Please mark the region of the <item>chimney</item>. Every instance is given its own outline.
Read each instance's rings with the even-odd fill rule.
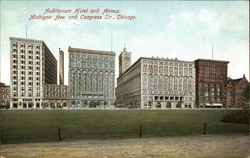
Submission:
[[[59,85],[64,85],[64,53],[59,47]]]

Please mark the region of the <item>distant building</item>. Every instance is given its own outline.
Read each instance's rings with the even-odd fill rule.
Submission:
[[[219,108],[226,107],[227,85],[227,66],[229,62],[228,61],[224,61],[205,59],[197,59],[196,61],[195,59],[196,77],[196,104],[197,108],[210,108],[217,107]]]
[[[248,82],[244,74],[242,78],[234,79],[228,78],[227,89],[227,104],[229,108],[238,108],[247,107],[249,103],[244,102],[242,99],[242,92],[244,89],[248,84]]]
[[[150,58],[141,57],[137,61],[118,77],[117,82],[117,88],[116,97],[118,106],[123,105],[130,108],[139,108],[143,109],[154,108],[193,108],[195,101],[195,72],[194,63],[189,61],[181,61],[177,59],[154,58]]]
[[[43,87],[43,104],[43,108],[67,108],[68,106],[68,86],[66,85],[47,84],[46,84]]]
[[[68,78],[69,88],[70,108],[87,108],[106,107],[114,104],[115,98],[115,52],[84,49],[74,48],[69,47],[68,51],[69,53],[69,73]]]
[[[0,109],[7,108],[11,107],[10,106],[10,86],[5,85],[4,83],[0,82]]]
[[[127,70],[131,65],[131,52],[127,52],[126,48],[125,47],[121,53],[120,52],[119,59],[119,76]]]
[[[10,87],[11,103],[10,108],[42,108],[43,88],[44,84],[57,84],[57,61],[47,46],[43,41],[39,40],[28,39],[20,38],[16,38],[10,37]]]

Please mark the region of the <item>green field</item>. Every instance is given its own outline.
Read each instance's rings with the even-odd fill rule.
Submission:
[[[144,111],[134,110],[136,111],[128,110],[98,110],[70,111],[63,110],[61,111],[17,111],[4,110],[0,112],[1,144],[16,143],[43,142],[58,141],[58,128],[61,128],[61,136],[64,140],[99,139],[139,138],[140,129],[140,125],[142,125],[142,137],[162,137],[171,136],[194,135],[199,135],[203,134],[203,126],[206,121],[206,134],[221,134],[244,133],[248,133],[249,126],[247,124],[225,123],[220,121],[224,115],[230,112],[225,110],[152,110]]]

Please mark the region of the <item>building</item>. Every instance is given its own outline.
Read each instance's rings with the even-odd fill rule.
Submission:
[[[93,108],[100,107],[100,108],[109,106],[114,104],[115,98],[115,91],[114,93],[115,87],[115,52],[84,49],[74,48],[69,47],[68,51],[69,53],[69,73],[68,78],[69,88],[70,108]]]
[[[41,108],[43,95],[43,89],[44,84],[57,84],[57,61],[49,49],[43,41],[30,39],[18,38],[10,37],[10,85],[11,103],[10,108]]]
[[[0,82],[0,109],[8,109],[10,106],[10,86],[5,85],[4,83]]]
[[[217,107],[219,108],[226,107],[227,85],[227,66],[229,62],[227,61],[214,60],[206,59],[197,59],[196,61],[195,59],[196,77],[196,104],[197,108],[212,108]]]
[[[161,109],[170,108],[193,108],[195,101],[195,72],[194,63],[189,61],[181,61],[177,59],[159,58],[153,58],[140,57],[137,61],[118,77],[117,82],[117,88],[116,97],[118,106],[122,105],[129,108],[139,108],[143,109],[154,108],[163,108]]]
[[[59,47],[59,83],[60,85],[64,85],[64,53],[62,50],[61,51]]]
[[[249,84],[246,78],[245,79],[245,75],[244,74],[242,78],[234,79],[228,78],[227,89],[227,104],[229,108],[238,108],[247,107],[248,105],[248,103],[244,102],[242,99],[242,92],[247,85]]]
[[[127,52],[126,48],[125,47],[121,53],[120,52],[119,59],[119,76],[127,70],[131,65],[131,52]]]
[[[43,102],[42,104],[43,108],[67,108],[68,106],[68,86],[66,85],[47,84],[46,84],[43,87]]]

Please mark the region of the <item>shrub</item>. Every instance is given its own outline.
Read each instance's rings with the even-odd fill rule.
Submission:
[[[222,119],[223,122],[238,123],[250,124],[250,120],[249,118],[250,110],[248,109],[244,109],[246,110],[242,110],[232,111],[224,115]]]

